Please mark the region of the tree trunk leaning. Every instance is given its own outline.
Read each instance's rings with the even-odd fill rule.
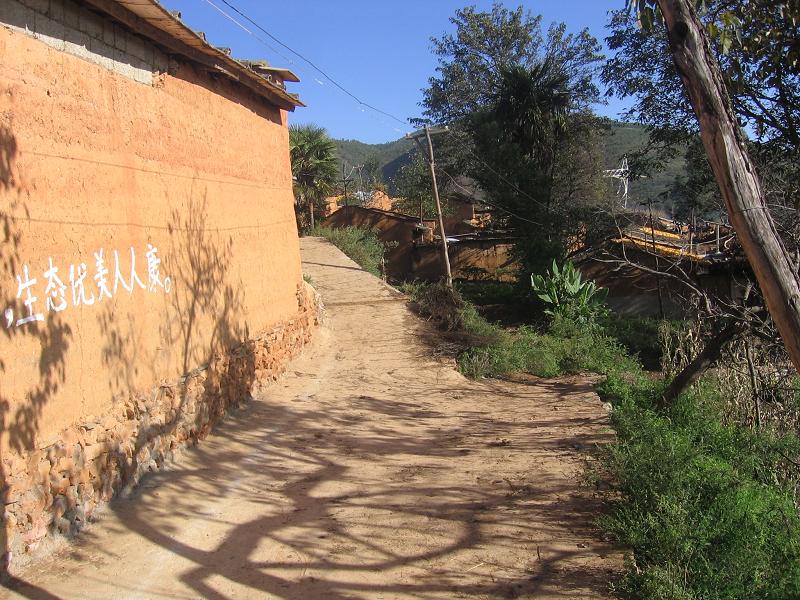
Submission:
[[[697,381],[704,372],[718,361],[725,346],[741,332],[742,326],[738,323],[731,323],[713,337],[707,341],[701,352],[679,373],[675,377],[665,391],[661,399],[661,408],[668,406],[681,394]]]
[[[700,126],[702,140],[732,224],[765,298],[767,308],[781,336],[795,369],[800,373],[800,278],[779,236],[767,207],[754,166],[748,155],[716,60],[711,52],[708,39],[690,0],[657,0],[667,27],[671,53],[692,105]]]

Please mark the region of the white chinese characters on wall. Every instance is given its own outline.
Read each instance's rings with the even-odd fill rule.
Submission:
[[[62,271],[49,256],[46,269],[41,274],[41,279],[31,271],[28,264],[22,264],[22,273],[15,276],[17,289],[16,298],[22,304],[17,309],[10,307],[5,310],[5,328],[18,327],[45,320],[45,313],[59,312],[82,305],[91,306],[113,298],[121,290],[131,295],[138,289],[151,293],[169,293],[171,289],[171,279],[161,274],[161,261],[156,247],[149,243],[145,252],[146,274],[141,278],[137,271],[136,251],[133,247],[121,254],[115,249],[111,255],[106,255],[103,248],[93,253],[94,265],[91,271],[85,262],[70,265]]]

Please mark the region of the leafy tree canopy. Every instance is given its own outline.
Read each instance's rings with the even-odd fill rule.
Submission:
[[[705,0],[699,4],[701,19],[710,35],[712,49],[718,61],[736,113],[742,124],[750,129],[758,141],[775,143],[795,148],[800,147],[800,73],[798,59],[800,51],[800,3],[769,0]],[[620,9],[611,13],[609,47],[617,53],[602,68],[602,80],[608,87],[608,94],[637,99],[627,117],[650,126],[656,141],[669,144],[698,132],[696,122],[667,48],[666,31],[652,0],[634,0],[636,10]]]
[[[313,228],[315,208],[329,191],[334,189],[337,176],[336,146],[323,128],[313,125],[290,126],[289,132],[290,154],[297,206],[300,210],[298,217],[301,227],[303,224],[300,215],[304,215],[307,208],[311,227]]]
[[[424,219],[435,219],[437,214],[435,200],[433,195],[431,178],[428,163],[419,153],[415,152],[411,161],[402,166],[399,170],[393,182],[398,198],[393,208],[397,211],[410,215],[419,216],[421,211]],[[445,197],[449,190],[449,179],[440,177],[439,184],[440,197]],[[449,206],[447,202],[443,201],[442,206],[443,213],[447,214]]]
[[[424,115],[428,121],[451,124],[466,118],[485,106],[499,87],[504,69],[517,67],[530,68],[547,60],[556,63],[567,76],[574,106],[582,108],[599,99],[599,91],[593,79],[602,57],[600,43],[585,29],[576,34],[567,33],[565,23],[552,24],[545,34],[542,28],[542,17],[533,15],[522,7],[511,10],[496,2],[488,12],[481,12],[472,7],[460,8],[450,20],[456,27],[456,33],[432,39],[433,51],[439,60],[437,74],[429,79],[429,85],[423,92]]]
[[[529,271],[538,272],[566,252],[569,235],[579,229],[575,217],[588,204],[594,203],[601,188],[600,141],[594,130],[601,129],[599,120],[591,116],[587,108],[600,97],[594,78],[603,59],[598,42],[585,29],[577,34],[568,33],[563,23],[554,24],[544,31],[541,16],[534,16],[523,8],[509,9],[496,2],[487,13],[468,7],[457,11],[451,20],[457,30],[432,42],[440,63],[423,96],[425,121],[449,124],[452,132],[442,141],[437,163],[444,163],[451,172],[468,175],[481,186],[489,202],[498,208],[498,222],[516,234],[518,255]]]

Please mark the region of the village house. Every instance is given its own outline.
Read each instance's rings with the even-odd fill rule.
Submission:
[[[340,195],[326,198],[323,225],[333,228],[355,226],[373,230],[387,247],[385,258],[385,275],[394,280],[420,279],[434,281],[444,276],[438,220],[428,218],[420,220],[419,216],[398,212],[396,208],[397,200],[380,191],[374,191],[368,200],[357,206],[345,206]],[[490,223],[489,211],[484,208],[477,210],[474,200],[459,193],[452,193],[443,197],[444,212],[443,222],[448,241],[452,274],[455,279],[511,281],[519,270],[512,257],[513,241],[506,234],[486,230]]]
[[[161,468],[178,449],[203,437],[229,407],[249,397],[252,387],[275,378],[288,360],[310,339],[316,320],[316,300],[302,279],[289,158],[287,112],[302,104],[284,85],[298,79],[288,70],[237,61],[224,49],[214,48],[154,0],[4,0],[0,5],[0,173],[2,355],[0,361],[0,488],[5,511],[0,543],[5,562],[35,547],[48,533],[80,530],[98,503],[134,486],[143,473]]]

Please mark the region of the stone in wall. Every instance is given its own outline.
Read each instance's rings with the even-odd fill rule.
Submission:
[[[158,385],[147,392],[132,392],[129,396],[114,403],[112,410],[101,417],[68,428],[60,434],[58,442],[31,452],[25,456],[11,455],[3,457],[7,488],[4,518],[8,551],[5,562],[9,563],[14,556],[30,552],[49,534],[75,535],[90,519],[97,505],[117,495],[129,493],[144,475],[161,469],[174,458],[176,452],[203,439],[230,409],[249,399],[253,391],[276,380],[284,370],[289,360],[298,354],[313,338],[322,310],[319,297],[309,284],[301,283],[297,290],[298,310],[296,317],[269,330],[224,354],[216,356],[207,365],[196,369],[174,383]]]

